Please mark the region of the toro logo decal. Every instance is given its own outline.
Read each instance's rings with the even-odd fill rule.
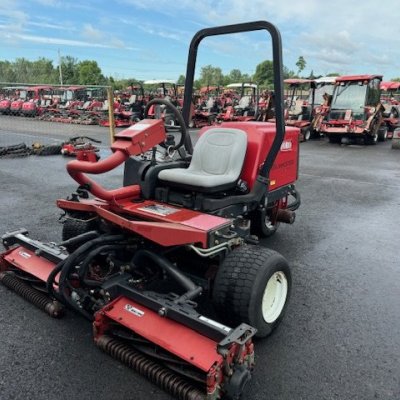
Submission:
[[[22,257],[26,259],[32,258],[30,257],[32,256],[28,253],[23,251],[19,251],[19,253],[18,254]]]
[[[282,151],[291,151],[292,149],[292,141],[290,140],[286,140],[282,142],[280,149]]]
[[[129,304],[126,304],[124,308],[127,311],[133,314],[138,317],[143,317],[145,313],[144,312],[144,311],[138,309]]]

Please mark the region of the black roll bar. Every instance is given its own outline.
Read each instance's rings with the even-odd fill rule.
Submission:
[[[274,89],[276,102],[275,106],[276,122],[276,134],[273,143],[259,174],[263,178],[268,179],[270,171],[283,141],[285,133],[283,100],[283,71],[282,52],[281,35],[277,28],[272,24],[266,21],[256,21],[252,22],[203,29],[197,32],[192,39],[189,50],[186,75],[184,95],[184,100],[182,113],[186,126],[189,124],[194,78],[198,47],[200,43],[205,37],[261,30],[268,30],[272,39],[273,61],[274,83]],[[186,136],[185,147],[189,153],[193,153],[193,146],[189,135]]]

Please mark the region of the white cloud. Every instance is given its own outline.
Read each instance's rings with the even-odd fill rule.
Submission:
[[[105,33],[95,28],[90,24],[88,23],[89,24],[84,24],[82,34],[83,37],[90,41],[98,41],[103,39],[105,35],[103,34]]]
[[[156,35],[164,38],[186,43],[188,42],[188,37],[190,34],[181,30],[173,29],[157,26],[155,27],[149,24],[139,24],[135,26],[144,32],[152,35]]]
[[[74,27],[70,25],[66,24],[58,24],[45,22],[41,22],[29,21],[27,24],[31,26],[35,26],[41,28],[46,28],[55,30],[68,31],[75,31],[78,30]]]
[[[44,36],[39,36],[23,34],[13,33],[8,33],[3,36],[11,41],[15,41],[17,39],[30,42],[36,43],[56,45],[63,46],[82,47],[101,48],[121,48],[121,45],[118,46],[110,44],[94,43],[86,41],[78,40],[74,40],[61,38],[57,38]],[[131,50],[136,50],[135,48],[123,46],[124,49]]]

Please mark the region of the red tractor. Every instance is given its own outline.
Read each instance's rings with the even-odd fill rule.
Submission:
[[[254,337],[266,338],[279,324],[286,310],[291,288],[291,274],[288,262],[278,252],[260,246],[258,237],[271,234],[280,222],[292,223],[300,202],[294,185],[298,170],[298,129],[284,126],[283,112],[282,51],[279,31],[271,23],[260,21],[200,30],[192,40],[189,52],[182,114],[176,107],[171,108],[182,132],[177,143],[172,143],[166,132],[163,119],[145,119],[117,134],[109,157],[97,162],[74,160],[68,163],[67,172],[80,185],[71,198],[56,201],[65,214],[62,243],[44,243],[30,238],[23,229],[2,236],[6,250],[0,257],[0,282],[54,317],[61,317],[65,305],[93,322],[94,341],[99,348],[145,376],[178,399],[239,399],[251,378],[254,365]],[[186,128],[189,120],[198,45],[205,37],[266,29],[271,35],[274,60],[274,79],[276,102],[276,123],[250,122],[224,123],[217,127],[204,127],[194,150]],[[125,163],[124,186],[113,190],[106,189],[87,175],[105,173]],[[145,115],[153,105],[172,105],[166,99],[154,99],[147,104]]]
[[[382,75],[357,75],[355,76],[346,76],[338,77],[335,84],[330,111],[328,115],[321,125],[321,133],[325,134],[331,143],[342,143],[346,144],[354,142],[360,142],[366,144],[376,144],[377,142],[386,140],[387,135],[387,131],[381,129],[382,120],[384,108],[380,101],[380,83],[382,79]]]
[[[400,127],[400,82],[381,82],[380,87],[382,91],[381,98],[381,102],[384,108],[383,113],[383,122],[382,126],[381,131],[386,129],[387,133],[387,138],[392,140],[394,132],[396,128]]]

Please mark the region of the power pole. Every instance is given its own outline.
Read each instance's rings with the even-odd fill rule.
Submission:
[[[59,67],[59,75],[60,85],[63,85],[63,81],[62,70],[61,62],[60,49],[58,49],[58,53]]]

